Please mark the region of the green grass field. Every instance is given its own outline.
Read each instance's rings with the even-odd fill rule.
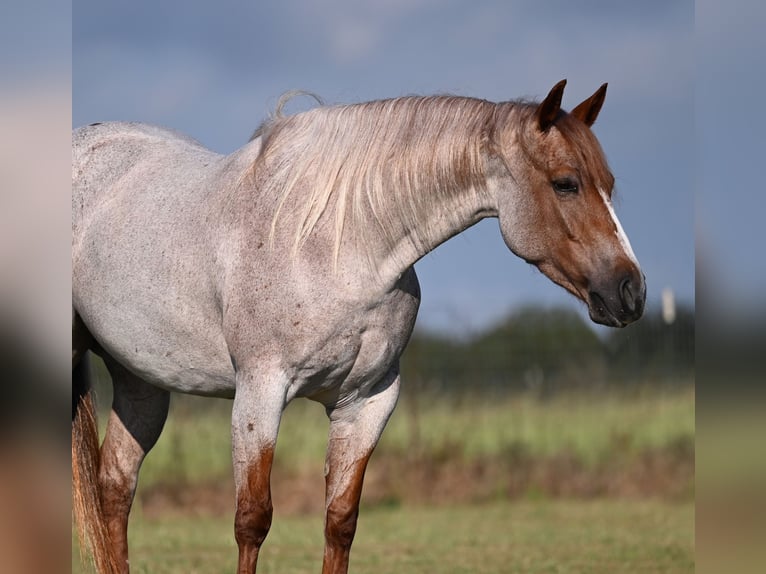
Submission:
[[[577,501],[498,502],[488,505],[427,508],[363,508],[352,554],[350,571],[359,574],[456,573],[487,574],[492,573],[677,574],[694,572],[694,510],[692,502],[672,503],[653,501],[598,500],[589,502]],[[137,513],[131,526],[131,571],[135,573],[168,574],[229,573],[236,570],[236,549],[231,518],[191,517],[168,517],[149,519]],[[258,573],[314,573],[321,569],[322,545],[322,517],[318,514],[303,516],[280,516],[276,514],[271,533],[262,550]],[[90,572],[82,567],[73,550],[73,574]]]
[[[351,573],[388,573],[689,573],[694,571],[694,390],[687,387],[671,392],[649,390],[561,395],[545,401],[524,395],[493,398],[404,397],[390,421],[368,469],[359,528],[352,553]],[[176,396],[162,438],[144,463],[130,529],[132,573],[233,573],[237,561],[232,525],[234,512],[229,431],[230,402]],[[321,569],[322,545],[323,466],[328,424],[322,407],[307,401],[295,401],[285,413],[277,447],[274,474],[275,518],[259,564],[259,572],[317,572]],[[73,573],[88,573],[73,550]]]

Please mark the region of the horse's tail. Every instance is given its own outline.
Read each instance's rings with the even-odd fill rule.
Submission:
[[[92,554],[96,569],[99,574],[110,574],[119,572],[106,525],[102,508],[98,476],[100,456],[97,418],[89,376],[89,360],[84,356],[73,369],[72,376],[73,402],[72,447],[73,507],[79,536],[80,552],[84,556],[89,548]]]

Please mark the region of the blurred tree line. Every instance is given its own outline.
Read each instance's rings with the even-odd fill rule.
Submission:
[[[429,389],[451,391],[470,390],[494,392],[534,391],[543,396],[562,390],[611,385],[677,385],[693,383],[694,377],[695,343],[695,317],[693,308],[680,306],[672,323],[666,323],[660,313],[649,310],[640,321],[624,329],[605,329],[598,333],[575,310],[529,306],[515,311],[495,326],[466,340],[459,340],[428,332],[416,332],[405,351],[401,363],[402,374],[407,386],[414,385],[420,390]]]

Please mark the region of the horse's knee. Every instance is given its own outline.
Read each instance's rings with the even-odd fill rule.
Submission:
[[[338,548],[347,549],[351,547],[355,534],[358,516],[358,506],[351,507],[335,505],[331,505],[327,510],[325,528],[325,537],[328,544]]]
[[[271,525],[273,509],[270,497],[263,497],[258,499],[243,499],[238,502],[235,518],[235,539],[239,545],[254,545],[258,547],[262,544],[269,532]]]

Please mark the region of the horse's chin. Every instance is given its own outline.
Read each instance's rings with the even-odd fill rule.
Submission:
[[[597,306],[595,307],[589,305],[589,318],[595,323],[609,327],[622,328],[628,325],[630,323],[622,321],[609,312],[609,311]]]

